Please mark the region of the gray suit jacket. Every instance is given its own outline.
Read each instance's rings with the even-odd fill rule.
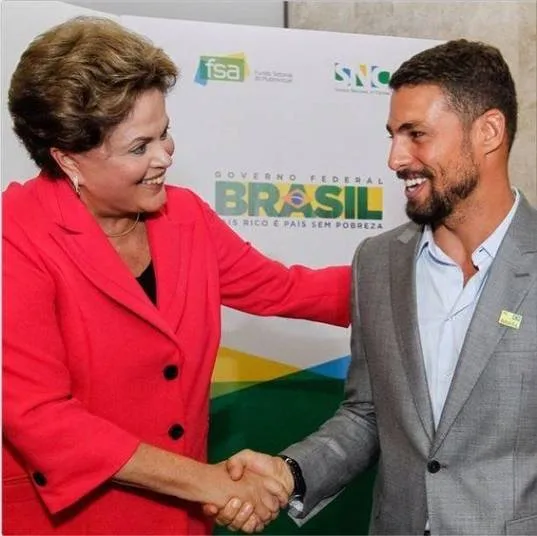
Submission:
[[[411,223],[363,242],[357,250],[353,264],[353,320],[351,344],[352,357],[345,388],[345,398],[335,416],[305,440],[286,449],[284,453],[300,462],[307,486],[303,516],[316,510],[360,472],[379,461],[370,528],[372,534],[422,534],[428,517],[432,534],[537,534],[537,213],[523,197],[514,218],[496,256],[467,333],[439,425],[435,433],[418,331],[415,283],[415,253],[422,229]],[[506,327],[498,322],[503,310],[523,316],[519,327]]]

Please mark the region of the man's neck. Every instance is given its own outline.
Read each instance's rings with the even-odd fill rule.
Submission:
[[[515,198],[507,181],[502,188],[497,188],[492,191],[488,191],[481,197],[478,192],[460,203],[454,212],[445,222],[433,229],[435,243],[452,259],[457,263],[468,277],[474,274],[476,270],[472,262],[472,254],[498,227],[512,208]]]

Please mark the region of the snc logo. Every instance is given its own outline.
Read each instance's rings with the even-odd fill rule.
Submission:
[[[375,65],[359,64],[356,69],[336,62],[334,64],[334,78],[337,84],[336,89],[344,91],[378,91],[387,90],[391,74],[390,72],[379,66]]]
[[[205,85],[210,81],[243,82],[249,73],[248,67],[244,53],[238,53],[225,56],[201,56],[199,62],[194,81],[201,85]]]

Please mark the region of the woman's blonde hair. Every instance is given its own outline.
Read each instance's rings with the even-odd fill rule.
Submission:
[[[77,17],[55,27],[38,36],[25,50],[13,75],[8,95],[8,103],[14,130],[38,166],[54,177],[60,177],[64,174],[49,153],[52,147],[68,152],[81,153],[101,145],[111,130],[124,120],[132,109],[137,98],[142,92],[155,88],[166,94],[174,85],[178,76],[178,70],[170,58],[159,48],[143,37],[106,18],[90,17]]]

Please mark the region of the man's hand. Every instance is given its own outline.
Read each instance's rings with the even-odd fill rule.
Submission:
[[[230,475],[233,480],[239,480],[246,469],[265,477],[270,477],[279,482],[287,492],[287,496],[289,497],[294,487],[294,480],[291,472],[288,466],[283,459],[277,456],[273,456],[258,452],[249,449],[245,449],[230,457],[226,462],[226,467]]]
[[[262,484],[266,491],[278,497],[280,507],[286,506],[289,497],[294,487],[294,481],[290,469],[281,458],[272,456],[246,449],[236,454],[227,460],[226,467],[232,479],[236,481],[240,481],[245,478],[249,479],[255,476],[262,479]],[[226,503],[225,508],[219,508],[215,505],[206,504],[203,509],[205,514],[216,518],[216,522],[233,530],[241,530],[248,533],[259,532],[272,520],[277,516],[272,509],[272,518],[261,517],[255,512],[252,504],[240,500],[236,497]],[[283,489],[285,493],[283,498],[277,495],[278,489]]]
[[[227,470],[226,462],[211,466],[213,474],[212,492],[219,498],[213,501],[204,501],[213,505],[213,510],[224,511],[229,504],[230,510],[234,504],[237,510],[244,505],[250,516],[255,515],[256,524],[252,529],[256,528],[259,524],[264,525],[277,517],[280,507],[287,505],[288,494],[285,487],[277,480],[269,476],[263,476],[246,469],[238,480],[232,480]],[[218,515],[216,521],[220,524],[230,525],[236,529],[241,528],[245,520],[240,523],[226,517]],[[249,524],[254,525],[254,519]],[[238,504],[235,499],[239,500]]]

